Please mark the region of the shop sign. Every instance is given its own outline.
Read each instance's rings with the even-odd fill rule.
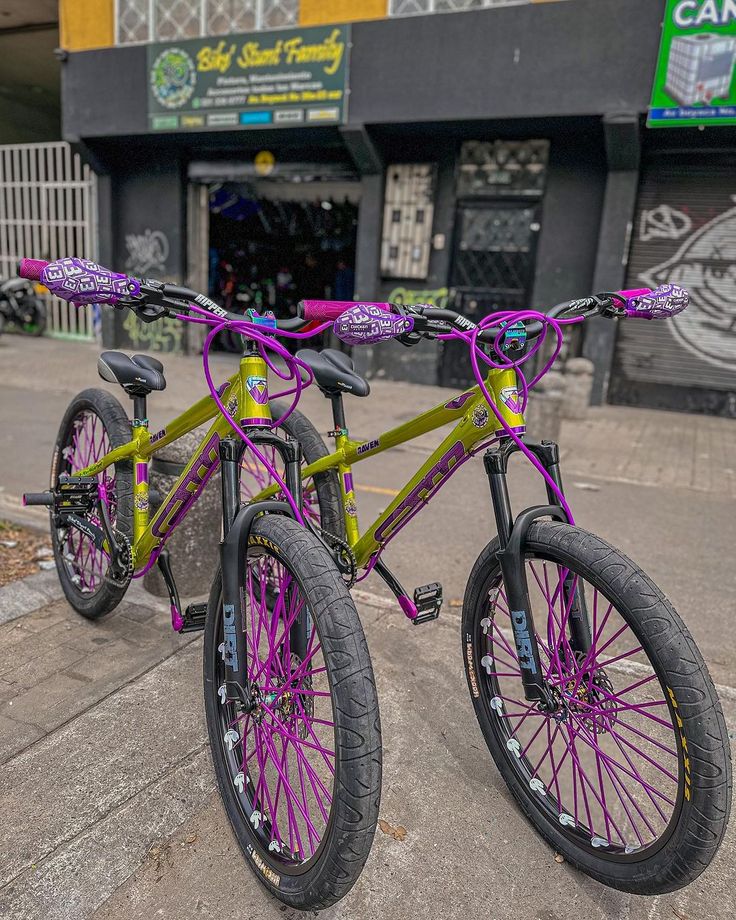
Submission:
[[[319,27],[151,44],[147,46],[148,88],[148,118],[151,131],[227,130],[308,124],[338,124],[345,121],[350,25]]]
[[[648,118],[648,126],[655,127],[716,125],[736,124],[736,82],[734,75],[736,60],[736,0],[667,0],[658,61]]]

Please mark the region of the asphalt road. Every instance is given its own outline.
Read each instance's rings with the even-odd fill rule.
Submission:
[[[405,841],[378,834],[364,875],[348,899],[325,914],[330,918],[424,916],[441,919],[478,914],[499,920],[556,920],[578,915],[639,920],[726,918],[735,915],[733,830],[710,870],[684,892],[651,900],[610,891],[558,862],[518,812],[485,750],[468,698],[460,655],[458,602],[473,561],[493,533],[492,514],[481,461],[466,464],[422,514],[406,528],[384,557],[407,587],[438,580],[444,583],[446,606],[438,623],[411,629],[375,575],[362,583],[358,600],[376,670],[385,744],[382,818],[408,828]],[[265,896],[244,867],[212,788],[207,757],[202,752],[202,705],[192,687],[199,679],[197,643],[180,649],[144,675],[127,676],[89,711],[104,725],[118,696],[138,692],[134,709],[119,704],[116,716],[134,720],[128,744],[132,752],[138,738],[154,758],[163,747],[161,713],[171,714],[170,738],[181,739],[190,760],[182,762],[162,753],[158,780],[181,786],[179,812],[152,787],[103,797],[72,841],[59,832],[42,848],[20,822],[16,846],[37,863],[19,860],[13,891],[21,917],[167,917],[275,918],[292,914]],[[661,585],[682,614],[706,657],[731,725],[736,714],[733,548],[736,537],[732,473],[733,422],[609,408],[563,430],[564,473],[577,522],[621,547]],[[72,393],[97,384],[94,347],[5,337],[0,340],[0,514],[17,515],[20,492],[45,487],[56,426]],[[355,437],[371,437],[445,398],[447,391],[378,381],[370,399],[348,401],[348,421]],[[62,752],[82,742],[85,715],[78,715],[25,748],[3,768],[28,773],[35,765],[52,771],[61,816],[78,817],[70,789],[85,785],[72,758],[53,772]],[[370,521],[427,456],[430,438],[362,464],[355,469],[360,521]],[[171,358],[168,391],[152,397],[149,412],[154,427],[194,400],[203,390],[194,359]],[[511,489],[517,507],[542,500],[540,485],[518,464]],[[310,392],[304,402],[323,431],[330,427],[325,400]],[[116,630],[114,615],[95,627],[101,638]],[[159,609],[152,622],[165,629],[165,613]],[[168,818],[149,822],[147,808]],[[222,372],[233,363],[224,357],[215,363]],[[140,825],[153,827],[143,842]]]

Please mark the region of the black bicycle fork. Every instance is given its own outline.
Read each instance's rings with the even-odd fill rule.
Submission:
[[[223,613],[223,628],[221,652],[225,666],[225,700],[239,703],[244,712],[250,712],[256,704],[248,677],[247,660],[244,586],[245,582],[245,569],[251,528],[256,517],[264,513],[276,513],[294,517],[292,507],[285,501],[268,500],[242,506],[240,496],[241,462],[245,447],[241,439],[223,438],[218,445],[221,469],[224,538],[220,547],[221,558]],[[266,429],[249,432],[249,438],[254,444],[272,447],[278,452],[284,464],[286,486],[300,509],[302,492],[301,481],[301,448],[299,442],[291,439],[284,440]],[[292,625],[292,649],[297,649],[306,644],[306,615]]]
[[[509,438],[488,449],[484,455],[484,465],[488,476],[500,547],[497,555],[503,579],[526,700],[540,703],[541,707],[552,711],[558,707],[544,678],[529,596],[525,562],[528,531],[534,520],[547,517],[569,523],[568,517],[549,483],[545,485],[549,504],[529,507],[513,518],[507,483],[508,459],[520,447]],[[565,575],[562,588],[565,610],[569,609],[570,644],[575,652],[586,653],[591,648],[591,635],[584,594],[569,571]],[[534,442],[524,441],[525,445],[539,460],[557,488],[564,494],[560,470],[558,445],[551,441]]]

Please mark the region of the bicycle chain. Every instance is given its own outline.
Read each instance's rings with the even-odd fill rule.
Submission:
[[[118,586],[126,586],[132,577],[134,569],[132,550],[131,544],[129,538],[124,534],[118,530],[114,530],[113,535],[116,545],[118,560],[122,562],[125,567],[125,573],[120,577],[112,577],[109,568],[107,578],[114,584]]]
[[[336,561],[340,570],[341,576],[349,590],[354,585],[357,577],[357,561],[353,552],[349,544],[337,536],[327,531],[319,525],[317,525],[323,539],[329,544],[331,549],[340,553],[341,555],[336,555]]]

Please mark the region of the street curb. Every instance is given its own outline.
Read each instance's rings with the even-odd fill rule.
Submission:
[[[33,574],[12,582],[0,588],[0,625],[10,622],[27,614],[32,613],[51,603],[62,599],[64,595],[55,568]]]

